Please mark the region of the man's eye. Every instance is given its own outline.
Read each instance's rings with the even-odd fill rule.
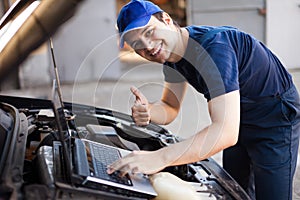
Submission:
[[[153,31],[153,29],[148,29],[150,30],[146,31],[145,35],[146,37],[150,37],[152,35]]]

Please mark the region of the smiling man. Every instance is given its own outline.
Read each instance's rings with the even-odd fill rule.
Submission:
[[[183,34],[177,32],[178,27],[174,26],[171,26],[172,20],[167,13],[163,12],[164,13],[160,13],[162,21],[158,21],[156,17],[150,17],[149,22],[144,29],[137,29],[129,31],[123,37],[121,41],[124,40],[141,56],[151,61],[162,63],[167,61],[172,62],[176,62],[180,60],[182,56],[178,56],[178,53],[183,55],[185,47],[188,37],[188,33],[186,29],[182,29]],[[178,43],[174,43],[174,40],[178,41]],[[166,32],[168,33],[168,37],[166,37]],[[169,26],[165,26],[166,23]]]
[[[232,27],[195,26],[179,27],[170,16],[150,1],[132,0],[120,10],[117,23],[120,35],[120,47],[126,42],[134,49],[136,53],[150,61],[162,63],[165,81],[161,99],[156,102],[150,103],[144,95],[135,87],[130,88],[136,99],[132,109],[132,117],[137,125],[142,126],[148,125],[150,121],[159,124],[167,124],[172,122],[179,112],[182,100],[188,83],[207,98],[211,124],[191,137],[183,141],[155,151],[134,151],[126,157],[117,161],[108,167],[108,174],[120,169],[122,174],[131,173],[139,173],[152,174],[164,169],[165,167],[189,163],[205,159],[223,150],[223,166],[249,194],[254,199],[291,199],[294,172],[296,167],[300,128],[300,110],[299,97],[290,75],[276,56],[265,46],[259,41],[250,35]]]

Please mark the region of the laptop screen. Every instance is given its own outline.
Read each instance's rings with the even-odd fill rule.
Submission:
[[[61,152],[63,157],[62,160],[62,164],[63,169],[62,169],[65,173],[67,182],[71,182],[72,169],[71,168],[71,139],[69,130],[67,122],[65,116],[64,111],[64,107],[62,103],[61,99],[59,95],[59,87],[57,87],[57,83],[54,79],[53,84],[53,88],[52,101],[54,114],[58,131],[58,136],[61,143]]]

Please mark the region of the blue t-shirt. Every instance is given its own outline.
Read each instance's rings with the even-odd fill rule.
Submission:
[[[189,40],[186,51],[182,59],[176,63],[165,62],[164,67],[165,82],[180,82],[186,80],[199,92],[203,94],[208,101],[215,97],[232,91],[239,90],[242,97],[253,99],[270,96],[275,96],[284,92],[292,85],[292,79],[290,75],[276,56],[264,45],[252,36],[237,29],[230,29],[216,33],[212,37],[202,41],[204,34],[217,27],[205,26],[190,26],[185,28],[189,31]]]

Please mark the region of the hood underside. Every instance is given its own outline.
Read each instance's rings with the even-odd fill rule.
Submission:
[[[52,36],[58,29],[63,23],[73,16],[80,2],[84,0],[43,0],[41,1],[36,1],[40,3],[39,4],[30,15],[22,25],[18,29],[13,35],[7,43],[2,50],[0,48],[0,80],[1,82],[5,81],[5,77],[20,65],[28,56],[31,52],[37,48]],[[15,12],[11,12],[9,16],[3,16],[7,19],[2,19],[0,26],[2,28],[8,20],[14,18]],[[22,1],[16,2],[25,6],[26,4]],[[15,10],[18,9],[23,10],[17,6],[14,6]],[[30,0],[25,3],[33,3],[33,0]]]

